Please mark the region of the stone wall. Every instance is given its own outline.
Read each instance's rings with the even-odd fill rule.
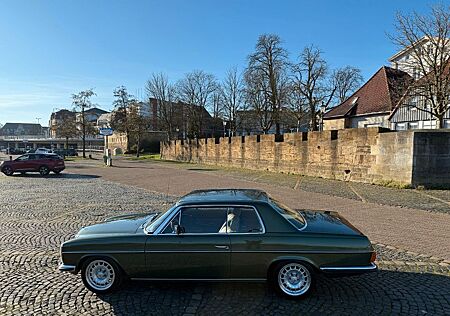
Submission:
[[[321,132],[314,132],[285,134],[277,137],[273,135],[257,135],[241,137],[228,137],[201,139],[197,140],[162,142],[161,147],[162,159],[238,167],[250,169],[290,173],[334,179],[373,183],[388,181],[392,181],[404,184],[433,184],[435,180],[431,180],[425,176],[432,170],[438,175],[437,165],[450,166],[450,133],[431,132],[418,137],[418,132],[411,131],[397,132],[391,132],[385,129],[376,127],[361,129],[328,130]],[[440,176],[440,183],[450,182],[450,177]],[[427,149],[421,155],[421,148]]]
[[[141,150],[148,152],[156,153],[161,150],[160,145],[162,141],[168,138],[167,133],[162,131],[148,131],[150,132],[145,132],[142,136],[140,144],[141,144]],[[115,133],[108,137],[108,143],[107,147],[114,152],[121,153],[125,153],[127,150],[127,140],[126,133]],[[130,142],[131,142],[130,146],[132,150],[136,148],[136,143],[135,139],[131,136]]]

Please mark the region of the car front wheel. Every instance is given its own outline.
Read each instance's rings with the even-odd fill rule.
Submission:
[[[81,271],[82,273],[82,280],[85,286],[91,291],[99,294],[111,292],[118,288],[121,283],[122,279],[122,274],[120,269],[115,262],[109,259],[99,258],[95,258],[89,260],[84,263]]]
[[[46,166],[41,166],[39,169],[39,173],[42,175],[48,175],[50,171],[48,167]]]
[[[308,295],[313,285],[314,278],[313,274],[313,270],[308,264],[301,262],[284,262],[277,265],[274,271],[273,279],[272,280],[277,290],[281,295],[286,296],[290,298],[297,298],[304,297]]]
[[[3,168],[2,171],[5,175],[9,176],[13,175],[14,172],[13,171],[11,167],[7,166]]]

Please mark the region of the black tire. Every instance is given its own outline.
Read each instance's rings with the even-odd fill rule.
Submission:
[[[120,267],[112,260],[108,258],[100,257],[96,257],[94,258],[90,258],[83,263],[81,271],[81,275],[83,283],[87,289],[95,293],[100,294],[109,293],[114,291],[118,289],[121,284],[123,280],[123,273]],[[95,280],[99,283],[96,285]]]
[[[41,166],[40,168],[39,166],[39,171],[40,175],[43,175],[44,176],[49,174],[50,173],[50,169],[46,166]]]
[[[12,176],[14,172],[11,167],[7,166],[6,165],[3,169],[2,167],[2,172],[7,176]]]
[[[21,175],[26,175],[26,173],[27,172],[23,171],[19,173],[21,173]]]
[[[60,174],[61,172],[61,170],[54,170],[52,171],[56,174]]]
[[[307,263],[299,261],[284,261],[277,264],[273,269],[270,278],[271,283],[279,295],[292,299],[299,299],[307,297],[311,292],[315,284],[315,275],[313,267]]]

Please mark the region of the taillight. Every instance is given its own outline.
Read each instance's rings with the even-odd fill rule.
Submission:
[[[375,262],[376,258],[376,253],[374,250],[371,255],[370,261],[371,263]]]

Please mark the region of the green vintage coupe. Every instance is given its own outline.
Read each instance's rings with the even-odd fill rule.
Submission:
[[[98,224],[81,229],[74,238],[62,244],[60,270],[75,273],[81,271],[82,280],[87,288],[96,293],[104,293],[117,289],[124,278],[135,280],[193,280],[240,281],[269,280],[281,294],[291,297],[301,297],[310,292],[317,273],[340,275],[359,274],[376,270],[375,253],[368,238],[335,212],[321,211],[293,210],[270,197],[264,191],[252,190],[219,189],[195,191],[183,197],[171,208],[165,212],[117,217]]]

